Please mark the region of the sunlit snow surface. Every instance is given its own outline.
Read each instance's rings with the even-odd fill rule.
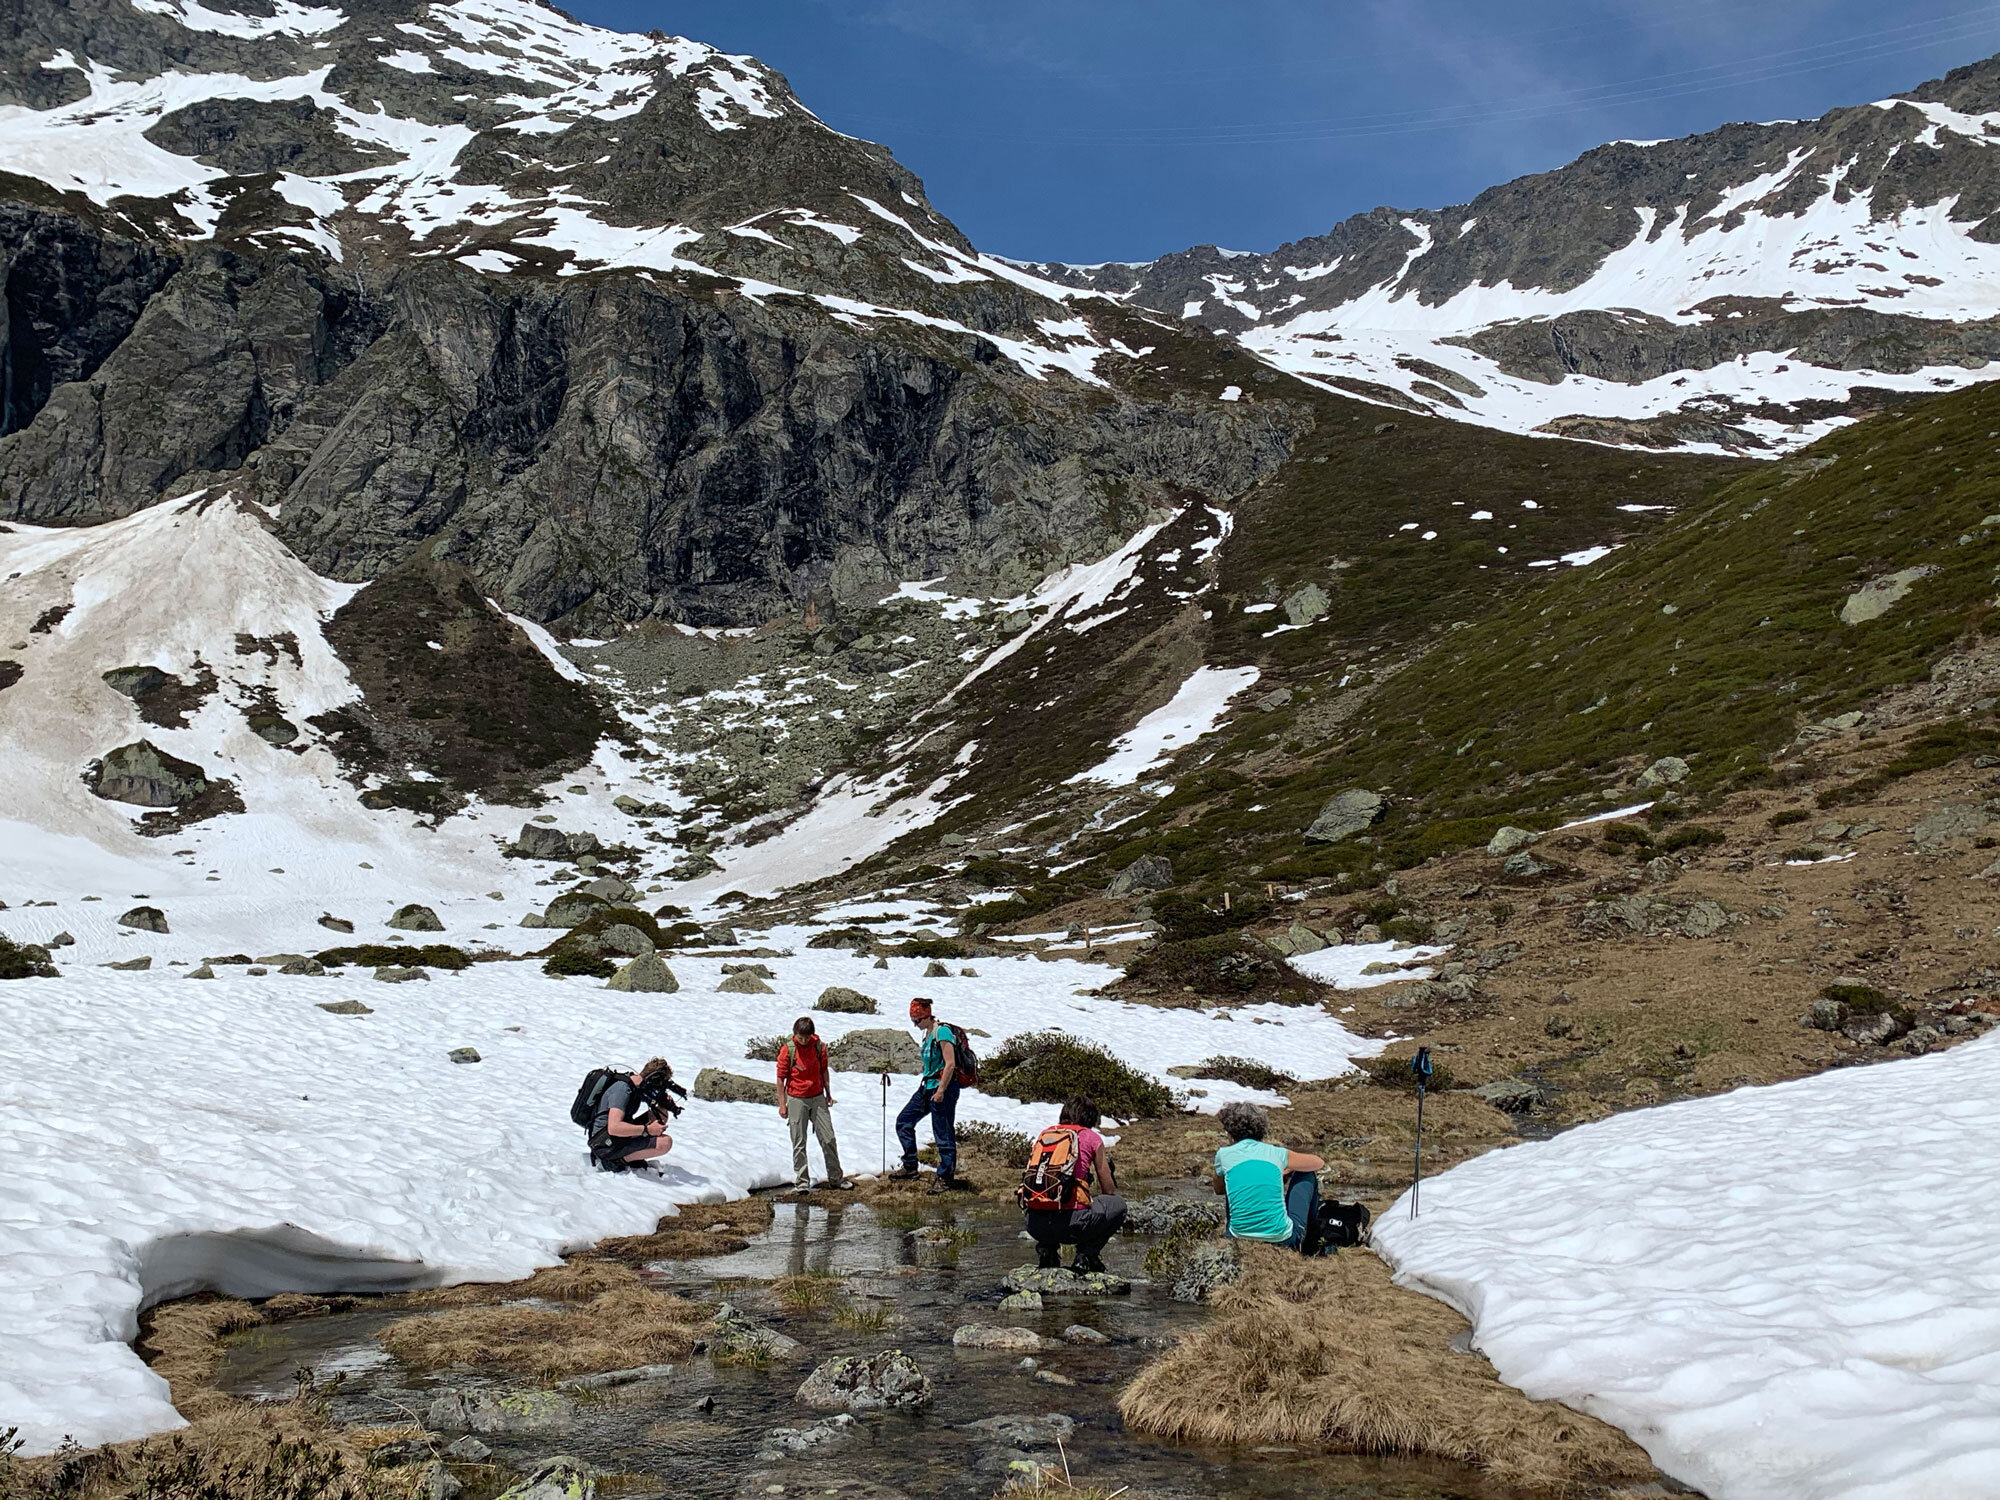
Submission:
[[[1114,742],[1112,754],[1101,763],[1068,779],[1073,782],[1086,780],[1111,785],[1131,785],[1153,767],[1213,730],[1226,710],[1230,700],[1254,684],[1260,676],[1257,667],[1225,668],[1198,667],[1167,704],[1145,716],[1136,727]]]
[[[1407,1199],[1378,1219],[1373,1240],[1404,1282],[1449,1300],[1474,1322],[1476,1343],[1510,1384],[1598,1415],[1630,1432],[1667,1472],[1717,1500],[1988,1500],[2000,1492],[2000,1184],[1992,1131],[2000,1112],[2000,1035],[1936,1054],[1617,1116],[1556,1137],[1483,1155],[1424,1185],[1421,1218],[1409,1219]]]

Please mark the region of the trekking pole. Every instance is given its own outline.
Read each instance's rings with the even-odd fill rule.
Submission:
[[[881,1076],[882,1108],[881,1147],[882,1164],[881,1169],[882,1173],[886,1178],[887,1168],[886,1136],[887,1130],[887,1102],[890,1078],[889,1073],[885,1070]]]
[[[1435,1071],[1428,1049],[1420,1047],[1411,1063],[1411,1069],[1417,1080],[1417,1113],[1415,1153],[1411,1202],[1411,1218],[1418,1217],[1421,1179],[1421,1153],[1423,1108],[1426,1086]]]

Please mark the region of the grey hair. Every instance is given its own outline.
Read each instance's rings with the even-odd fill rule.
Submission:
[[[1234,1143],[1247,1139],[1264,1140],[1269,1121],[1264,1110],[1256,1104],[1245,1102],[1236,1102],[1225,1105],[1218,1113],[1217,1122]]]

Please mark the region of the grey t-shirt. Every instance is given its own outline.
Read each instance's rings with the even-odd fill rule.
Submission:
[[[601,1098],[598,1110],[593,1122],[593,1135],[602,1136],[607,1131],[610,1111],[615,1108],[620,1110],[624,1119],[630,1122],[638,1112],[637,1088],[626,1078],[621,1078],[610,1085]]]

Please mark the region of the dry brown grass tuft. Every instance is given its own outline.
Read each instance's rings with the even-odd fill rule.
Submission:
[[[208,1295],[161,1305],[145,1314],[135,1348],[154,1370],[169,1382],[171,1401],[190,1422],[225,1411],[241,1403],[213,1389],[212,1382],[225,1354],[223,1340],[229,1335],[264,1322],[258,1310],[245,1302]]]
[[[662,1260],[690,1260],[733,1253],[746,1247],[746,1236],[768,1230],[774,1216],[771,1201],[758,1197],[726,1203],[685,1205],[677,1215],[660,1218],[652,1234],[610,1238],[599,1243],[594,1253],[632,1265]]]
[[[546,1379],[686,1358],[710,1315],[709,1308],[647,1288],[635,1272],[611,1262],[581,1263],[591,1269],[594,1293],[568,1289],[563,1306],[509,1303],[455,1307],[399,1320],[378,1333],[382,1348],[413,1369],[435,1369],[459,1363]],[[517,1293],[533,1290],[540,1277],[512,1289]],[[560,1285],[574,1289],[586,1283],[581,1276]]]
[[[1549,1491],[1655,1475],[1644,1453],[1614,1428],[1554,1403],[1536,1402],[1500,1382],[1483,1357],[1451,1351],[1449,1341],[1466,1323],[1444,1304],[1392,1285],[1385,1264],[1366,1252],[1306,1261],[1282,1251],[1245,1246],[1243,1281],[1216,1294],[1214,1319],[1144,1371],[1120,1397],[1120,1411],[1130,1427],[1168,1438],[1221,1442],[1319,1442],[1345,1451],[1437,1457],[1480,1466],[1501,1482]]]
[[[406,1468],[370,1469],[367,1454],[387,1441],[419,1435],[419,1428],[338,1428],[329,1421],[323,1392],[306,1383],[288,1402],[254,1403],[234,1398],[212,1387],[228,1335],[269,1320],[246,1303],[211,1296],[167,1304],[145,1314],[137,1348],[170,1384],[173,1401],[191,1425],[164,1437],[13,1462],[11,1475],[0,1458],[0,1495],[58,1496],[70,1500],[408,1500],[415,1472]]]

